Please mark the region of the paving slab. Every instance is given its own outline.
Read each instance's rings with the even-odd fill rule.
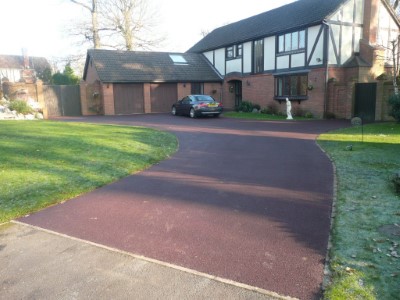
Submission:
[[[50,232],[45,230],[17,223],[0,224],[0,299],[154,299],[243,299],[266,300],[289,299],[270,292],[242,285],[220,278],[216,278],[190,270],[139,257],[113,249]]]

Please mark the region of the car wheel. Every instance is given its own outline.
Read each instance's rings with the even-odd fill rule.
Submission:
[[[221,115],[219,114],[214,114],[213,116],[216,118],[217,118]]]
[[[194,108],[191,108],[189,114],[189,115],[191,118],[195,118],[196,116]]]
[[[174,105],[171,110],[172,115],[174,115],[175,117],[176,113],[176,108]]]

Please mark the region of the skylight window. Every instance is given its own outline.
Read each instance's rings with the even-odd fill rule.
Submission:
[[[169,55],[170,57],[174,63],[175,64],[187,65],[188,64],[186,60],[182,55],[176,54],[171,54]]]

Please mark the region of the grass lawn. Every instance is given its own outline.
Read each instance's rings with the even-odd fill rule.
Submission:
[[[396,171],[400,171],[400,124],[391,123],[370,124],[364,127],[364,143],[361,142],[361,132],[360,127],[355,127],[320,135],[318,142],[333,160],[336,167],[338,188],[334,221],[333,221],[331,257],[330,265],[332,273],[332,283],[328,288],[325,294],[325,299],[400,299],[400,196],[395,194],[395,189],[389,178]],[[352,144],[352,151],[348,148]]]
[[[287,116],[267,114],[255,113],[247,112],[249,113],[242,112],[228,111],[230,112],[225,112],[222,114],[226,117],[237,118],[243,119],[264,120],[286,120]],[[313,120],[309,118],[299,117],[293,116],[294,120]]]
[[[53,204],[58,203],[105,185],[133,173],[143,170],[167,157],[177,150],[177,140],[172,134],[139,127],[135,127],[42,121],[0,121],[0,223],[28,214]]]

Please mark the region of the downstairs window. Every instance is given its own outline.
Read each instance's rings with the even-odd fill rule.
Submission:
[[[281,100],[287,97],[291,99],[302,100],[306,100],[307,98],[308,77],[307,74],[297,74],[295,75],[287,75],[279,76],[275,77],[275,99]]]

